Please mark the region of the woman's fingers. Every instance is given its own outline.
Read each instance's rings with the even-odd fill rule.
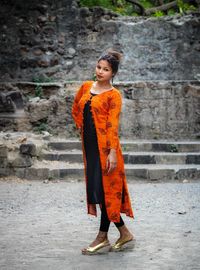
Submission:
[[[107,157],[106,164],[106,170],[109,170],[109,159]]]
[[[110,153],[107,158],[106,162],[106,166],[107,174],[111,173],[116,167],[117,165],[117,163],[115,155],[113,156],[114,155]]]
[[[112,172],[116,167],[117,163],[115,162],[110,162],[110,165],[108,169],[108,174]]]

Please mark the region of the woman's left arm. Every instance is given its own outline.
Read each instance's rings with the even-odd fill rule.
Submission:
[[[110,149],[114,149],[116,150],[118,146],[119,136],[118,138],[119,120],[121,111],[122,103],[122,98],[120,92],[115,92],[110,101],[109,112],[106,125],[107,129],[107,147]]]
[[[108,175],[110,173],[116,168],[117,164],[117,156],[116,151],[118,146],[119,140],[118,134],[119,124],[119,120],[121,111],[122,103],[122,98],[120,93],[119,92],[115,92],[115,96],[114,94],[110,101],[108,120],[107,118],[107,146],[110,150],[107,160],[106,167],[108,171]]]

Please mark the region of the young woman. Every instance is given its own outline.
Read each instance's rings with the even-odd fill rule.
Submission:
[[[95,240],[86,248],[82,249],[82,254],[93,254],[112,250],[117,251],[133,243],[134,238],[132,234],[125,225],[120,213],[124,213],[128,216],[134,218],[134,216],[129,195],[124,168],[124,161],[118,135],[119,118],[121,110],[122,100],[120,92],[112,86],[111,81],[117,73],[120,60],[121,54],[115,51],[109,51],[98,59],[96,67],[96,81],[85,81],[76,93],[72,108],[72,115],[76,125],[80,132],[82,141],[82,145],[85,173],[87,201],[88,214],[97,216],[96,204],[100,204],[101,214],[101,218],[99,231]],[[119,239],[111,246],[108,239],[108,233],[110,222],[114,222],[120,234]]]

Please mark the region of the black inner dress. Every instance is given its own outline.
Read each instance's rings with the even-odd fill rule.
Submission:
[[[85,105],[83,114],[84,118],[83,135],[84,141],[84,145],[86,157],[87,167],[86,165],[87,181],[87,188],[88,202],[92,204],[98,204],[103,202],[104,201],[104,197],[102,181],[102,175],[100,159],[99,151],[98,146],[96,130],[92,115],[91,106],[91,98],[97,94],[90,93],[91,95],[90,99],[87,101]]]

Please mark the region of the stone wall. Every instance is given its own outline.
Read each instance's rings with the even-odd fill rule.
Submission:
[[[136,17],[121,17],[109,11],[98,8],[89,9],[85,8],[79,8],[76,0],[62,0],[58,1],[46,0],[24,0],[18,1],[12,0],[8,1],[2,0],[0,12],[0,30],[1,34],[0,45],[0,82],[23,81],[31,81],[41,76],[48,77],[57,81],[76,80],[86,80],[92,78],[96,61],[101,53],[112,46],[124,53],[124,58],[116,81],[157,80],[196,80],[200,73],[200,17],[199,13],[181,16],[158,18]]]
[[[150,139],[189,139],[187,140],[200,138],[200,84],[195,81],[185,82],[178,81],[170,82],[162,81],[158,82],[152,81],[148,82],[137,82],[126,84],[118,85],[119,88],[123,89],[124,98],[121,123],[121,132],[122,136],[127,138]]]
[[[120,134],[121,138],[134,139],[172,139],[176,140],[184,139],[188,140],[193,139],[198,139],[200,135],[199,131],[200,129],[200,83],[196,81],[139,81],[126,83],[116,83],[115,86],[121,91],[123,98],[123,102],[120,125]],[[56,136],[68,138],[78,136],[71,114],[71,108],[75,93],[81,84],[80,82],[69,83],[46,83],[42,84],[30,83],[14,83],[0,84],[0,93],[8,93],[15,90],[21,93],[21,97],[23,101],[24,108],[14,112],[0,113],[0,131],[6,132],[11,131],[32,131],[38,133],[43,133],[48,132]]]

